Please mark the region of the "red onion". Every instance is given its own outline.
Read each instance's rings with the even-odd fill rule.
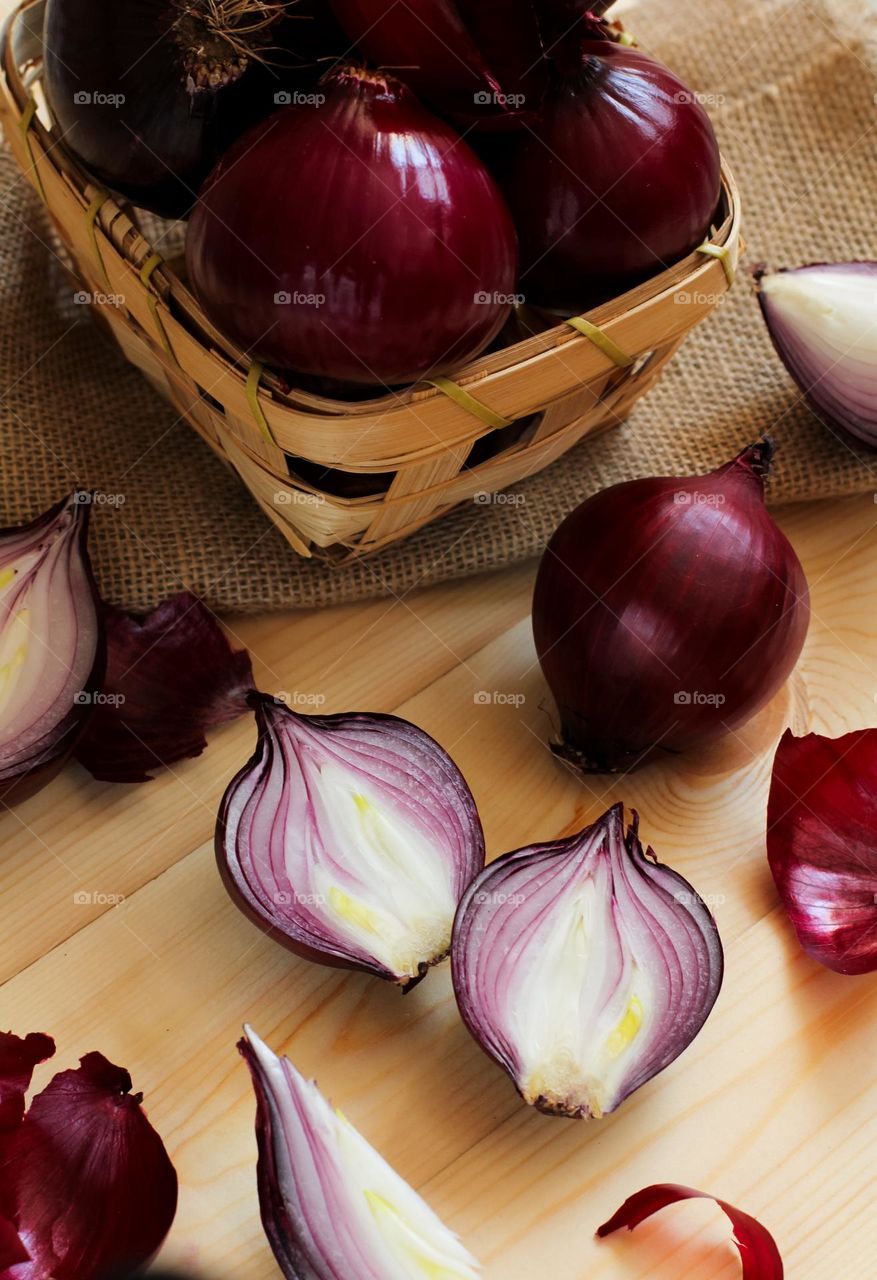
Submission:
[[[246,651],[234,651],[212,612],[191,592],[182,592],[167,599],[143,620],[104,605],[103,618],[107,642],[107,671],[93,715],[74,755],[97,779],[127,783],[148,781],[153,770],[202,753],[206,746],[205,730],[233,721],[249,710],[248,696],[254,686],[250,658]]]
[[[813,733],[797,739],[788,730],[781,739],[774,762],[768,809],[767,849],[770,866],[784,905],[805,951],[822,964],[842,974],[861,974],[877,970],[877,729],[862,729],[833,740]]]
[[[386,0],[330,0],[336,16],[349,35],[372,61],[383,67],[395,68],[419,94],[441,111],[465,122],[515,117],[538,106],[545,78],[539,29],[532,0],[406,0],[402,4],[388,5]]]
[[[873,447],[877,447],[877,261],[818,264],[759,276],[759,300],[772,340],[787,369],[820,418]]]
[[[69,146],[102,181],[144,206],[173,217],[187,212],[206,173],[224,149],[246,128],[274,110],[276,95],[309,88],[306,75],[291,72],[319,51],[341,53],[343,38],[327,33],[324,19],[317,23],[310,2],[286,18],[287,0],[123,0],[49,0],[46,13],[44,82],[52,112]]]
[[[132,1095],[130,1075],[97,1052],[82,1057],[79,1069],[60,1072],[32,1101],[25,1115],[24,1102],[34,1067],[54,1054],[55,1045],[49,1036],[33,1034],[22,1040],[10,1033],[0,1033],[0,1275],[11,1280],[101,1280],[111,1268],[146,1264],[161,1245],[175,1217],[178,1179],[161,1140],[141,1110],[142,1095]]]
[[[455,921],[452,949],[453,982],[462,1018],[482,1048],[508,1072],[525,1101],[551,1115],[598,1118],[615,1110],[633,1092],[669,1065],[696,1037],[716,1001],[723,977],[723,952],[716,925],[703,901],[681,876],[657,862],[651,849],[644,853],[637,834],[638,818],[625,831],[623,805],[617,804],[592,825],[574,836],[508,853],[486,868],[465,893]]]
[[[707,477],[654,477],[615,485],[590,498],[565,520],[549,543],[537,576],[533,610],[534,635],[541,665],[559,706],[564,743],[557,751],[586,771],[627,770],[660,754],[674,753],[707,743],[748,720],[782,687],[801,652],[809,621],[809,592],[798,557],[764,506],[764,484],[773,451],[770,443],[762,440]]]
[[[298,954],[329,965],[360,969],[409,988],[448,954],[455,910],[463,891],[484,864],[484,839],[474,800],[459,770],[436,742],[415,725],[392,716],[356,713],[322,717],[300,715],[267,695],[253,694],[259,733],[256,754],[226,789],[217,823],[216,848],[220,871],[232,897],[248,916]]]
[[[73,494],[27,526],[0,530],[0,801],[8,806],[33,795],[55,776],[69,756],[93,708],[94,693],[99,689],[103,663],[103,645],[98,614],[98,599],[86,546],[89,506],[87,494]]]
[[[772,1236],[758,1220],[727,1202],[691,1188],[675,1184],[657,1184],[645,1188],[627,1199],[613,1217],[598,1229],[597,1235],[602,1238],[624,1227],[631,1230],[663,1208],[687,1199],[711,1199],[720,1207],[732,1223],[735,1241],[743,1263],[742,1280],[783,1280],[784,1270],[780,1253]]]
[[[326,101],[282,110],[231,150],[209,178],[190,224],[186,253],[190,277],[205,311],[243,348],[275,366],[358,384],[400,384],[451,369],[476,355],[497,335],[510,310],[517,269],[515,233],[501,197],[486,169],[451,127],[431,115],[398,80],[350,66],[330,73],[320,84]]]
[[[331,1107],[314,1083],[305,1080],[287,1058],[280,1059],[248,1028],[238,1047],[250,1069],[257,1099],[258,1187],[264,1229],[282,1274],[289,1280],[437,1280],[476,1280],[478,1265],[455,1236],[340,1112]]]
[[[721,196],[719,148],[708,117],[696,96],[670,71],[641,52],[608,39],[586,40],[564,49],[537,121],[513,138],[499,176],[519,234],[521,250],[521,287],[530,303],[571,312],[622,291],[684,257],[705,239]]]

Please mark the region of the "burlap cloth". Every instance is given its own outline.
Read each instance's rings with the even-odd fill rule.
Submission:
[[[608,483],[650,473],[690,473],[710,469],[768,428],[781,446],[770,498],[776,503],[877,489],[877,456],[856,451],[817,421],[801,403],[767,340],[746,272],[714,315],[692,334],[656,389],[640,402],[626,426],[586,443],[520,488],[526,500],[516,504],[462,507],[403,544],[352,567],[332,570],[296,557],[237,480],[128,365],[74,299],[52,250],[52,238],[37,198],[4,153],[0,158],[0,423],[0,502],[4,524],[30,517],[77,484],[124,497],[124,504],[95,511],[92,544],[101,585],[110,600],[137,610],[186,585],[219,610],[250,611],[330,603],[409,591],[412,587],[505,565],[537,554],[560,519],[582,498]],[[873,0],[639,0],[624,15],[644,46],[675,68],[705,99],[743,193],[748,261],[785,265],[877,255],[877,89]]]

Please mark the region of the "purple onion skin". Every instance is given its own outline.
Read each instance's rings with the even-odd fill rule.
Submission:
[[[801,651],[809,623],[809,593],[800,560],[764,506],[764,482],[772,447],[762,441],[707,477],[656,477],[615,485],[587,500],[563,522],[549,543],[538,572],[533,605],[534,636],[541,666],[561,712],[563,745],[557,751],[587,772],[626,771],[649,760],[707,744],[746,722],[777,693],[790,674]]]
[[[796,739],[788,729],[779,743],[773,767],[767,817],[767,849],[769,864],[783,904],[805,952],[827,968],[849,976],[877,971],[877,729],[863,729],[832,739],[813,733]]]
[[[683,258],[705,239],[717,210],[721,187],[719,147],[708,116],[693,94],[669,70],[639,51],[608,40],[582,41],[572,59],[566,52],[533,127],[515,136],[498,174],[519,234],[521,257],[520,287],[531,304],[572,312],[616,295]]]
[[[398,74],[435,109],[465,124],[515,124],[537,108],[546,82],[539,27],[532,0],[409,0],[393,7],[384,0],[330,0],[337,19],[366,56],[379,66],[399,69]]]
[[[5,771],[0,761],[0,807],[12,808],[34,796],[51,782],[69,761],[94,712],[94,702],[84,701],[71,707],[59,721],[49,741],[45,739],[38,753],[26,764]],[[87,547],[90,506],[85,503],[74,503],[72,497],[66,497],[26,526],[10,527],[0,530],[0,548],[6,539],[50,528],[66,509],[72,507],[78,526],[76,538],[78,553],[81,557],[96,618],[100,617],[101,602]],[[101,689],[106,665],[106,646],[103,628],[98,625],[97,641],[90,675],[81,692],[92,695]]]
[[[398,385],[452,370],[480,353],[498,333],[508,315],[518,269],[515,232],[501,196],[487,170],[451,127],[428,112],[398,80],[354,68],[333,71],[320,83],[325,102],[281,110],[232,149],[210,176],[191,220],[187,244],[187,268],[196,293],[209,316],[248,352],[273,366],[354,384]]]
[[[306,67],[318,52],[340,54],[345,48],[344,37],[310,12],[309,20],[282,18],[272,30],[265,62],[254,58],[240,76],[227,59],[227,82],[210,89],[194,89],[189,81],[185,49],[175,34],[174,21],[183,5],[178,0],[48,0],[45,31],[45,85],[51,111],[64,137],[63,142],[103,183],[140,205],[168,217],[181,217],[189,211],[205,176],[227,146],[249,127],[275,109],[275,93],[286,88],[307,86],[317,75]],[[208,10],[207,0],[192,0],[189,11]]]

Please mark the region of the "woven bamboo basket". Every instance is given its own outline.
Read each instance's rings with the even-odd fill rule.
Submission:
[[[40,91],[44,0],[26,0],[3,28],[0,123],[20,166],[45,202],[69,261],[75,288],[85,294],[125,355],[231,467],[298,553],[337,561],[362,556],[407,535],[462,502],[502,489],[547,466],[587,435],[620,423],[660,374],[687,334],[715,307],[734,278],[739,250],[740,200],[732,175],[724,165],[722,201],[710,238],[697,252],[635,289],[583,316],[566,320],[473,361],[454,375],[357,403],[326,398],[296,388],[249,358],[210,323],[187,288],[182,261],[157,254],[138,211],[100,187],[64,148],[54,129]],[[358,487],[379,491],[355,497],[338,495],[337,474],[358,478]]]

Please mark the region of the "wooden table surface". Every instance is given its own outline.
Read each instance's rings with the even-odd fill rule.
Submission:
[[[873,1280],[877,1232],[871,1183],[877,1128],[877,979],[834,976],[801,953],[779,907],[765,861],[763,826],[772,749],[784,725],[836,734],[877,722],[877,511],[871,494],[783,511],[780,520],[800,554],[812,584],[813,622],[803,657],[787,688],[743,733],[670,767],[658,764],[625,779],[576,780],[546,750],[551,710],[529,633],[530,566],[381,603],[230,623],[232,635],[251,649],[259,685],[324,700],[324,710],[370,709],[401,714],[419,723],[451,751],[470,781],[484,818],[490,855],[576,830],[618,798],[640,810],[645,838],[713,903],[728,957],[724,991],[702,1034],[681,1059],[603,1122],[572,1122],[541,1116],[522,1105],[505,1075],[482,1055],[458,1019],[445,964],[408,996],[367,976],[324,969],[294,958],[243,918],[227,898],[215,869],[211,839],[220,794],[255,742],[251,718],[216,733],[206,754],[139,788],[96,784],[76,765],[25,806],[1,816],[0,1026],[55,1035],[58,1069],[95,1048],[129,1068],[180,1172],[182,1199],[165,1256],[215,1280],[265,1280],[278,1274],[260,1226],[254,1176],[253,1095],[235,1044],[245,1019],[320,1085],[483,1260],[487,1280],[729,1280],[740,1272],[724,1220],[709,1204],[680,1205],[628,1236],[597,1244],[592,1231],[629,1193],[653,1181],[673,1180],[712,1191],[762,1217],[780,1242],[791,1280]]]

